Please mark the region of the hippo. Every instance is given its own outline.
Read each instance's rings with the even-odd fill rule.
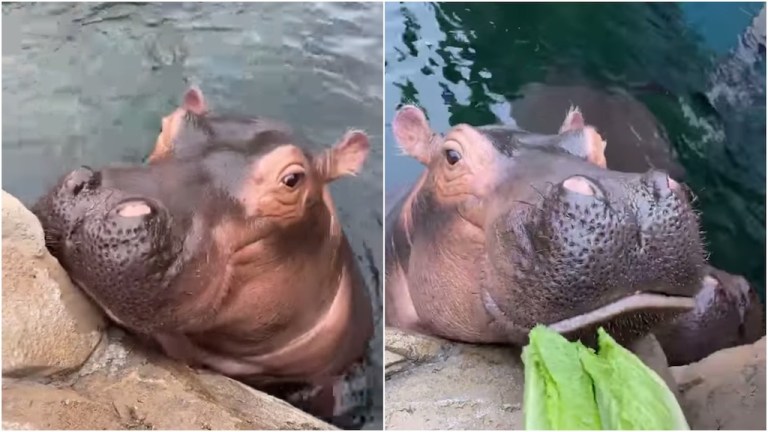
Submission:
[[[366,133],[351,129],[332,147],[313,155],[287,125],[270,119],[228,116],[211,113],[199,88],[191,88],[185,93],[181,106],[165,118],[156,146],[145,165],[111,165],[98,170],[83,166],[65,175],[32,208],[44,227],[47,248],[59,260],[72,279],[116,324],[159,347],[166,355],[194,367],[210,369],[276,395],[317,416],[333,421],[343,414],[345,378],[362,367],[373,330],[373,312],[369,295],[329,192],[328,183],[361,171],[370,147]]]
[[[659,169],[633,174],[606,169],[605,142],[595,128],[587,124],[579,108],[571,107],[556,134],[539,134],[506,125],[472,126],[458,123],[445,133],[433,132],[422,109],[407,104],[398,111],[391,125],[401,150],[427,167],[413,186],[388,210],[386,224],[386,325],[467,343],[524,345],[530,328],[543,323],[570,338],[592,343],[596,327],[603,326],[622,343],[629,343],[661,324],[692,310],[704,276],[705,260],[696,211],[692,209],[687,188]]]

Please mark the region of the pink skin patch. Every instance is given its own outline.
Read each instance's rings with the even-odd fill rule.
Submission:
[[[676,191],[680,189],[680,184],[668,176],[668,185],[671,190]]]
[[[122,204],[117,212],[120,216],[128,218],[133,217],[143,216],[151,213],[151,208],[147,204],[142,201],[131,201]]]
[[[585,122],[582,114],[579,108],[572,106],[567,113],[564,121],[558,133],[562,133],[566,131],[580,129],[585,127]]]
[[[595,192],[592,186],[589,181],[582,177],[578,176],[574,176],[565,180],[562,185],[567,189],[573,192],[588,196],[594,196]]]
[[[207,107],[202,91],[198,88],[192,85],[186,92],[184,96],[183,101],[182,107],[187,110],[196,114],[202,114],[207,111]]]

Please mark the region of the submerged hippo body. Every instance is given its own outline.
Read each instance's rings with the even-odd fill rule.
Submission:
[[[693,310],[657,327],[654,332],[666,355],[670,366],[684,365],[698,361],[719,350],[736,346],[754,343],[765,335],[765,309],[755,290],[744,277],[735,275],[707,266],[701,289],[695,298],[696,304]]]
[[[526,344],[528,331],[538,323],[546,324],[567,335],[584,338],[601,324],[621,340],[629,341],[667,319],[692,309],[703,276],[704,262],[696,215],[691,209],[684,188],[663,172],[623,173],[606,169],[605,143],[595,129],[585,124],[579,110],[571,110],[556,135],[540,135],[509,127],[456,125],[445,134],[434,133],[420,109],[410,106],[400,109],[393,122],[393,131],[403,151],[425,165],[427,170],[387,215],[386,324],[466,342]]]
[[[349,132],[333,147],[316,156],[301,148],[288,128],[270,120],[221,118],[207,112],[200,91],[193,89],[186,94],[184,105],[167,118],[148,166],[113,166],[97,171],[82,167],[67,175],[33,207],[44,227],[48,246],[74,280],[118,324],[156,341],[168,355],[195,366],[206,367],[262,388],[298,387],[333,388],[341,377],[362,360],[373,331],[372,309],[366,288],[342,229],[326,183],[361,169],[370,146],[363,132]],[[325,417],[336,414],[324,406],[307,409]]]

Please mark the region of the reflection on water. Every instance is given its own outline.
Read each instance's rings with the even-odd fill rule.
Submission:
[[[371,136],[372,151],[365,169],[357,178],[335,182],[331,187],[345,228],[380,309],[381,223],[382,166],[381,110],[382,6],[378,4],[325,3],[321,4],[236,4],[166,3],[144,4],[49,3],[45,4],[3,4],[3,188],[29,205],[62,174],[82,164],[98,166],[114,162],[142,162],[152,147],[163,116],[176,107],[188,84],[199,84],[214,109],[276,118],[289,123],[319,148],[333,144],[349,128],[364,128]],[[372,343],[376,368],[381,366],[381,333]],[[381,391],[373,391],[375,400],[371,412],[380,413]],[[382,428],[379,413],[367,427]]]
[[[435,130],[463,121],[475,125],[501,121],[544,132],[555,132],[566,110],[569,96],[591,106],[584,116],[608,135],[608,163],[617,169],[638,170],[637,163],[645,161],[676,174],[694,189],[713,264],[730,272],[744,275],[765,292],[765,15],[754,21],[763,6],[758,3],[706,4],[564,4],[445,3],[441,4],[386,4],[386,113],[388,126],[398,105],[413,102],[426,109]],[[422,167],[416,162],[400,155],[389,127],[386,131],[387,194],[392,193],[416,178]],[[631,141],[637,144],[638,157],[618,154],[611,154],[611,144]],[[661,143],[664,149],[655,148],[648,142]]]

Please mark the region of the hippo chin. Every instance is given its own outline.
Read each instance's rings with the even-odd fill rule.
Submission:
[[[387,215],[386,324],[465,342],[526,344],[528,331],[536,324],[545,324],[570,337],[588,339],[597,326],[604,326],[620,340],[627,342],[650,331],[655,325],[692,309],[704,273],[704,254],[696,215],[690,206],[685,188],[660,170],[639,174],[606,170],[605,143],[595,129],[587,125],[578,109],[570,109],[557,135],[542,135],[504,126],[473,127],[462,123],[443,134],[433,132],[420,108],[405,106],[397,114],[391,127],[402,150],[426,166],[425,172]]]
[[[328,191],[327,183],[360,170],[370,147],[365,133],[350,131],[333,147],[315,156],[302,148],[286,127],[266,119],[237,119],[209,114],[199,89],[190,89],[182,107],[167,117],[149,166],[111,166],[97,171],[83,166],[67,175],[32,208],[44,227],[47,245],[78,285],[117,323],[156,342],[168,355],[195,366],[206,367],[262,388],[302,385],[333,390],[329,401],[306,409],[324,417],[336,414],[338,379],[363,360],[373,329],[372,307],[365,286]]]

